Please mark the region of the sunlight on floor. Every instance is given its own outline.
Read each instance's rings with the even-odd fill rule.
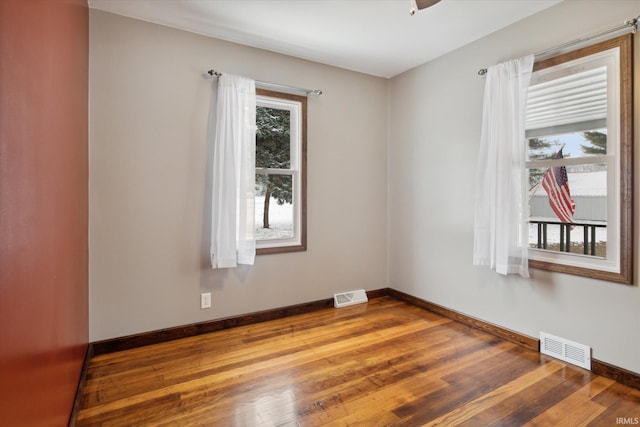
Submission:
[[[294,391],[289,387],[281,391],[271,392],[250,401],[242,403],[236,410],[236,425],[279,425],[286,423],[294,422],[296,418],[295,397]]]

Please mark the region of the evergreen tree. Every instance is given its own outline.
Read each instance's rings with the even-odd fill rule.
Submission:
[[[529,159],[534,160],[549,159],[554,158],[556,153],[551,153],[547,150],[558,142],[556,141],[549,141],[545,139],[537,138],[531,138],[528,140],[529,150]],[[538,184],[542,179],[546,170],[536,169],[529,169],[529,183],[531,189]]]
[[[256,110],[256,167],[267,168],[290,168],[290,111],[259,106]],[[271,197],[275,198],[278,204],[292,203],[292,178],[288,175],[270,175],[258,174],[255,179],[265,197],[264,203],[263,228],[270,228],[269,215],[269,206]]]
[[[588,141],[590,145],[581,145],[581,149],[585,154],[602,155],[606,155],[606,150],[607,134],[597,131],[593,131],[591,132],[583,132],[584,138]]]

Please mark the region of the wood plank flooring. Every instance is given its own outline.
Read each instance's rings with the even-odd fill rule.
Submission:
[[[77,419],[77,426],[411,426],[436,425],[487,426],[561,426],[638,424],[640,419],[640,392],[605,378],[389,297],[380,297],[363,304],[339,309],[330,309],[95,357],[91,360]]]

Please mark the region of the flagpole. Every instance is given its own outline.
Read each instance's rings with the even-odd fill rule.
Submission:
[[[529,194],[529,198],[531,198],[533,194],[541,184],[542,182],[542,180],[539,181],[533,186],[528,190]],[[557,153],[563,150],[566,145],[566,143],[562,143],[562,145],[561,147],[556,154],[557,156]]]
[[[533,186],[529,189],[529,197],[530,199],[540,185],[541,184],[542,180],[540,180]]]

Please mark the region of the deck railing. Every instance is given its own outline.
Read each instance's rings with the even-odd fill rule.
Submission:
[[[548,238],[547,229],[548,225],[559,225],[560,236],[559,251],[564,252],[570,252],[571,246],[571,232],[574,227],[583,227],[583,239],[584,245],[583,254],[596,256],[596,228],[606,228],[606,223],[600,222],[590,222],[582,221],[571,223],[566,223],[557,221],[537,220],[530,220],[529,223],[537,225],[537,244],[535,247],[542,249],[548,249]]]

